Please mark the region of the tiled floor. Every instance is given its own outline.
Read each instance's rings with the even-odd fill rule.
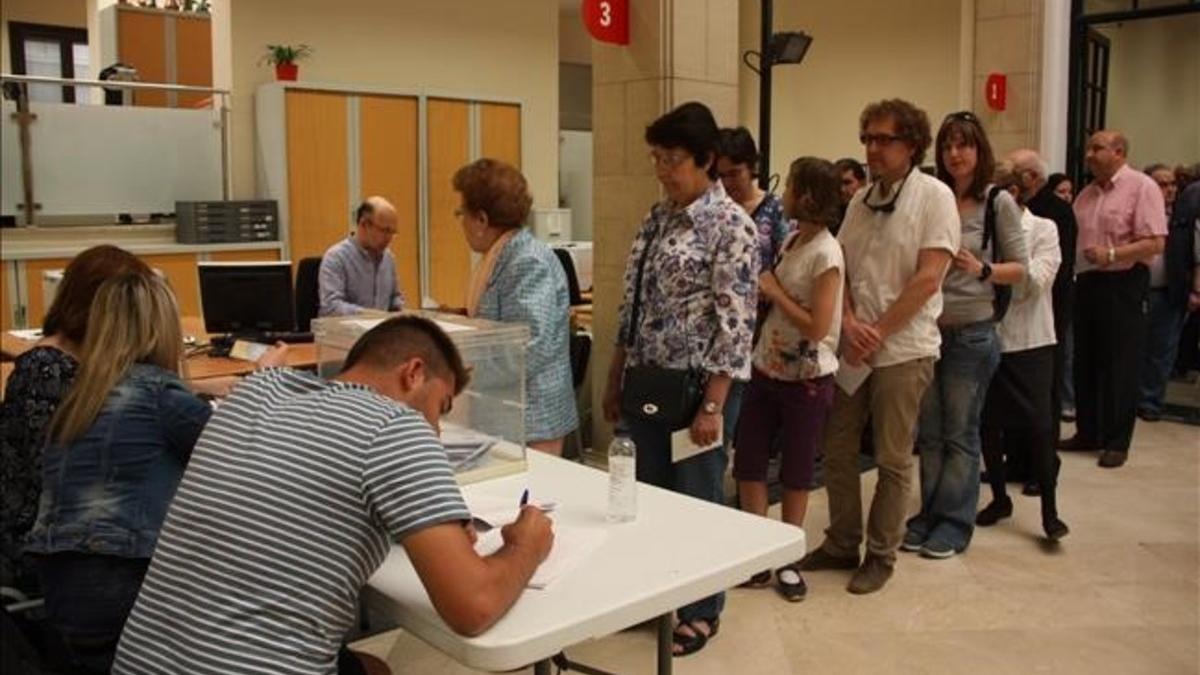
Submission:
[[[1057,549],[1041,544],[1038,500],[1016,494],[1015,517],[992,528],[978,530],[968,553],[945,561],[931,561],[902,553],[894,578],[882,592],[855,597],[843,591],[849,573],[827,572],[808,574],[809,598],[796,606],[782,601],[770,590],[731,590],[720,634],[703,652],[675,662],[676,672],[690,674],[805,673],[1200,673],[1200,428],[1168,423],[1139,423],[1129,463],[1116,471],[1098,468],[1093,454],[1063,453],[1059,511],[1073,532]],[[571,658],[616,673],[653,673],[654,635],[649,629],[628,631],[569,649]],[[395,673],[449,674],[472,673],[406,633],[394,631],[358,642],[355,648],[386,658]],[[814,493],[808,521],[810,546],[819,545],[827,519],[825,492]],[[874,472],[864,478],[873,485]]]

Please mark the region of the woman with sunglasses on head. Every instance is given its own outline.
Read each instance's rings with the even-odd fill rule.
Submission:
[[[1029,255],[1021,223],[1021,210],[1009,193],[993,188],[994,154],[980,121],[969,111],[946,116],[935,140],[937,176],[955,192],[961,224],[961,246],[942,285],[944,304],[938,322],[941,333],[941,355],[935,367],[934,379],[923,399],[918,426],[920,465],[921,511],[908,522],[902,549],[937,559],[949,558],[967,549],[973,534],[980,484],[981,447],[980,418],[989,383],[1001,357],[996,325],[1004,314],[1006,293],[1000,287],[1023,282]]]

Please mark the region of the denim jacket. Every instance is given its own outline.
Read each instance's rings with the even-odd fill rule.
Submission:
[[[26,539],[26,552],[40,554],[64,552],[92,553],[134,558],[150,558],[168,508],[195,443],[210,414],[210,406],[190,392],[176,375],[149,364],[135,364],[121,381],[112,389],[95,421],[81,437],[66,445],[48,443],[43,456],[43,486],[36,520]]]

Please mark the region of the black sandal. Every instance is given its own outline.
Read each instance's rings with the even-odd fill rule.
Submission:
[[[709,628],[708,635],[698,629],[694,621],[680,621],[677,625],[672,637],[673,645],[677,645],[682,649],[677,653],[672,650],[673,657],[680,657],[692,654],[704,648],[709,640],[715,637],[719,631],[720,619],[707,620],[701,619],[696,621],[705,621]],[[686,625],[694,632],[691,636],[678,632],[679,627]]]

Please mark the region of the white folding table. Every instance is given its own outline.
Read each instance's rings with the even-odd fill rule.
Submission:
[[[642,484],[638,486],[638,517],[633,523],[606,524],[608,474],[585,466],[531,451],[528,471],[467,486],[463,491],[511,498],[515,510],[523,490],[529,488],[532,501],[556,501],[555,522],[567,525],[608,527],[609,533],[602,546],[588,559],[543,590],[527,589],[508,613],[484,634],[470,639],[453,632],[437,614],[402,548],[394,545],[385,563],[370,580],[366,598],[370,606],[398,622],[400,626],[468,667],[495,672],[534,665],[537,673],[550,673],[550,659],[569,646],[609,635],[658,616],[658,673],[671,673],[672,612],[678,607],[739,584],[756,572],[794,562],[805,553],[805,533],[799,528]]]

